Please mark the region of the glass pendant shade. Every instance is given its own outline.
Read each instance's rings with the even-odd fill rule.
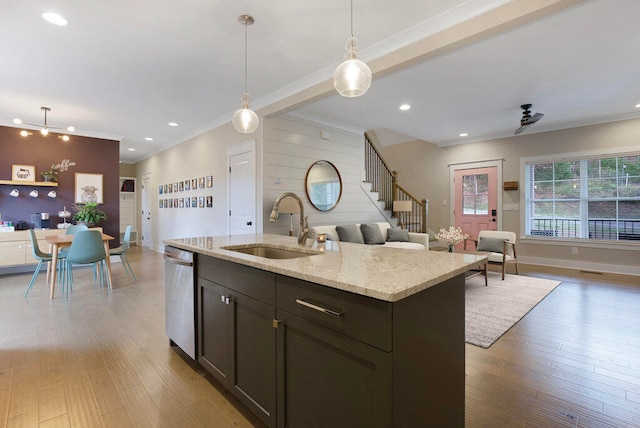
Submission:
[[[347,97],[355,97],[363,95],[369,89],[372,79],[371,71],[366,63],[358,59],[358,55],[356,50],[357,40],[353,35],[347,40],[346,47],[347,52],[344,57],[348,58],[338,66],[334,73],[334,87],[340,95]]]
[[[49,132],[48,128],[45,126],[46,127],[41,128],[40,132],[42,136],[47,136]]]
[[[259,119],[257,115],[254,111],[250,109],[249,104],[249,94],[245,93],[242,99],[243,103],[241,108],[239,109],[233,114],[232,123],[234,127],[238,132],[245,133],[251,133],[255,132],[259,125]]]

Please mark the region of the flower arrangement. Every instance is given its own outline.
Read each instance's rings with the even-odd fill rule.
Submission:
[[[468,238],[468,234],[464,234],[461,228],[457,228],[451,225],[448,229],[441,228],[438,233],[435,234],[435,238],[439,241],[447,243],[451,251],[452,247],[457,244]]]

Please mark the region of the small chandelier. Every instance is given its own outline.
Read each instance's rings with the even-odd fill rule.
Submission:
[[[48,137],[50,129],[62,129],[57,127],[49,127],[47,124],[47,113],[52,109],[44,106],[40,109],[44,111],[44,123],[43,125],[31,123],[24,123],[32,126],[40,127],[40,134],[44,137]],[[20,136],[27,137],[33,134],[25,130],[20,131]],[[18,125],[23,124],[23,122],[17,118],[12,121]],[[64,135],[59,137],[65,141],[69,141],[69,135]],[[66,128],[70,132],[75,131],[75,127],[70,126]]]
[[[372,78],[371,71],[366,63],[358,59],[357,48],[357,39],[353,34],[353,0],[351,0],[351,36],[348,38],[345,46],[346,52],[345,56],[346,60],[339,65],[335,70],[333,79],[335,88],[340,95],[347,97],[357,97],[363,95],[370,87]]]
[[[233,114],[232,122],[234,127],[238,132],[245,133],[253,133],[258,127],[259,123],[259,119],[256,113],[249,108],[250,97],[247,90],[247,26],[252,25],[255,21],[253,17],[249,15],[241,15],[238,20],[241,24],[245,26],[245,67],[244,71],[245,77],[245,90],[241,99],[242,101],[242,107]]]

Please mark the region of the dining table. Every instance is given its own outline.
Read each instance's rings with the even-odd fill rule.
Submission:
[[[47,235],[46,240],[50,245],[50,249],[52,256],[51,267],[50,290],[50,299],[54,299],[54,294],[57,272],[58,253],[62,248],[71,246],[75,234],[64,235]],[[109,287],[111,290],[111,270],[109,248],[109,241],[115,239],[114,237],[101,232],[106,254],[106,262]]]

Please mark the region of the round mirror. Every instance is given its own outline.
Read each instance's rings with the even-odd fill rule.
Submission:
[[[334,208],[338,203],[340,199],[342,191],[342,184],[340,175],[336,167],[330,161],[320,160],[311,165],[307,172],[305,182],[307,196],[311,204],[317,209],[321,211],[328,211]]]

